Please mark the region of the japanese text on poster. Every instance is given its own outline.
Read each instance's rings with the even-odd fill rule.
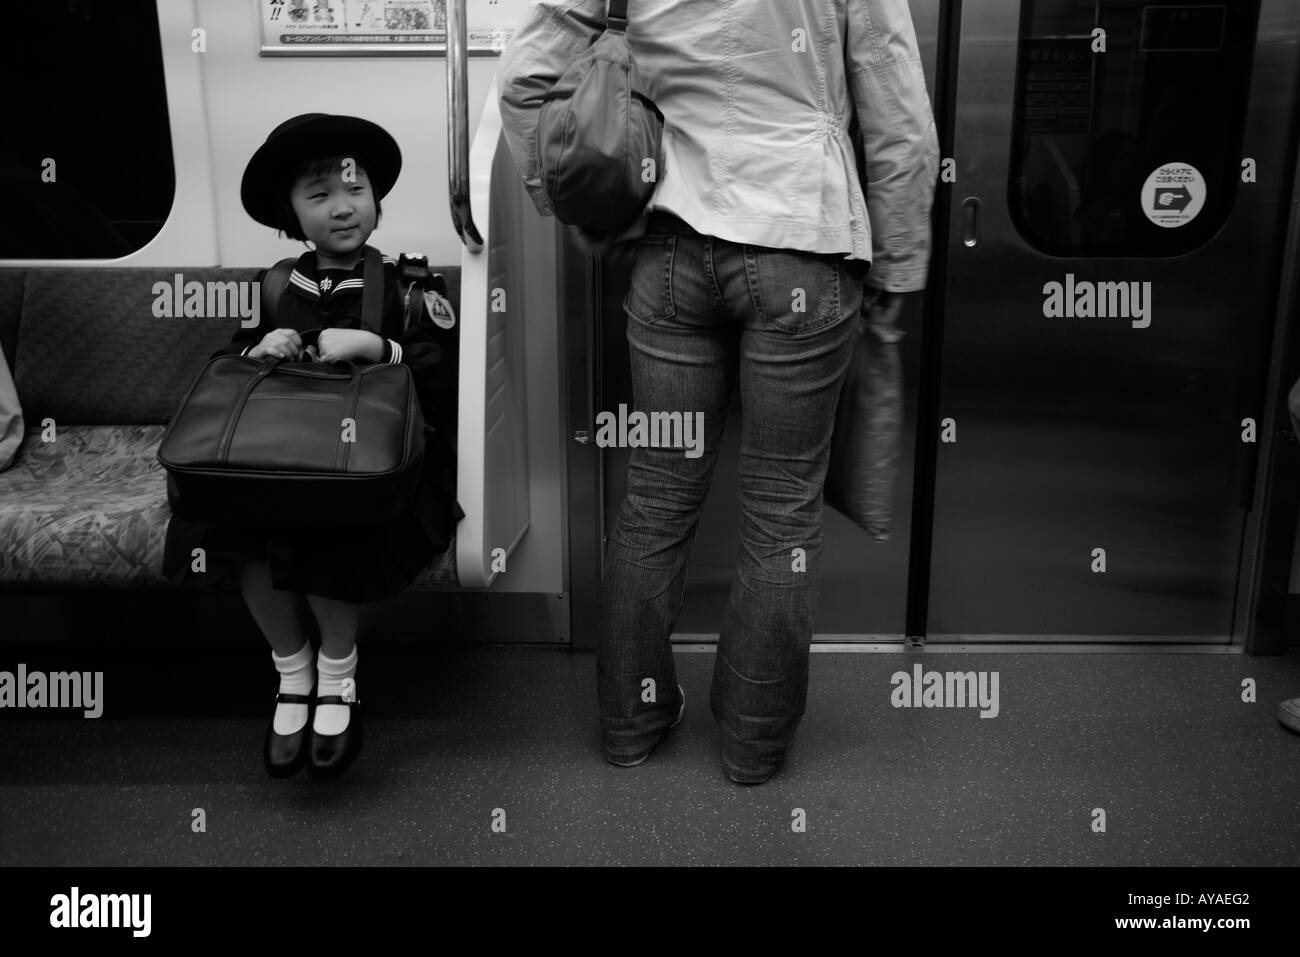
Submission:
[[[426,52],[446,50],[447,0],[259,0],[263,33],[262,54],[321,54]],[[470,51],[502,52],[514,30],[527,13],[528,0],[469,0],[467,7],[467,46]]]

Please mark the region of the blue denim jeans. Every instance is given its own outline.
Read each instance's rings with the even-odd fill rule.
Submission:
[[[780,767],[806,704],[809,648],[821,580],[823,489],[838,398],[853,350],[867,264],[803,252],[745,245],[698,234],[674,217],[657,214],[637,247],[626,307],[634,411],[703,414],[703,452],[694,458],[681,448],[632,447],[626,495],[606,549],[597,669],[604,749],[611,759],[637,758],[649,750],[676,717],[680,704],[670,639],[683,597],[689,554],[716,463],[733,389],[738,383],[744,415],[739,469],[740,525],[737,572],[721,627],[709,702],[722,734],[724,768],[735,781],[761,781]]]

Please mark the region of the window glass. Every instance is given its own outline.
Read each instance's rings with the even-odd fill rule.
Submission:
[[[10,94],[6,107],[5,135],[0,137],[0,178],[7,201],[0,241],[0,258],[117,258],[141,248],[159,233],[173,203],[175,178],[155,0],[60,0],[8,4],[0,37],[0,58]]]
[[[1226,221],[1240,181],[1243,127],[1259,1],[1156,4],[1125,0],[1024,0],[1019,38],[1009,205],[1020,235],[1042,252],[1066,257],[1169,256],[1184,254],[1205,243]],[[1093,30],[1104,29],[1106,52],[1093,52]]]

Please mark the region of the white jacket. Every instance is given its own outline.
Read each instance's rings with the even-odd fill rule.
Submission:
[[[663,164],[650,208],[670,211],[704,234],[744,244],[827,253],[873,262],[866,285],[899,293],[924,288],[930,247],[930,212],[939,164],[937,137],[907,0],[629,0],[627,41],[649,95],[665,116]],[[542,98],[570,65],[605,30],[606,0],[537,0],[503,54],[497,77],[506,140],[524,184],[540,214],[551,215],[541,186],[536,127]],[[850,89],[861,129],[868,184],[859,184],[853,145],[849,140]]]

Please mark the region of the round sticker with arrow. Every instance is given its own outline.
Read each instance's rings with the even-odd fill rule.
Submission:
[[[1201,212],[1206,196],[1205,180],[1197,169],[1186,163],[1167,163],[1156,169],[1147,179],[1142,189],[1141,198],[1142,209],[1150,221],[1163,228],[1177,228],[1190,222]]]

